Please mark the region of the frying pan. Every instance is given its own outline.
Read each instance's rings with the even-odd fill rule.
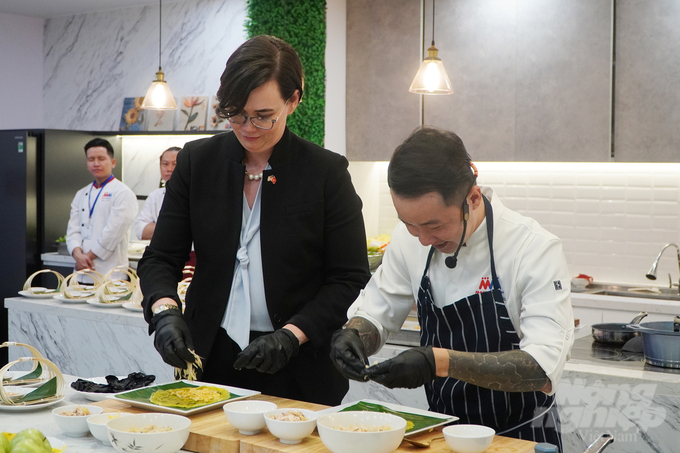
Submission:
[[[636,315],[630,323],[601,323],[592,325],[592,335],[595,342],[617,345],[622,345],[634,337],[638,333],[632,328],[626,326],[629,324],[639,324],[642,319],[647,316],[647,312],[641,312],[637,315]]]

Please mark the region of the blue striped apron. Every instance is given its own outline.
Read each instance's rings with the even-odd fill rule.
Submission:
[[[429,265],[435,249],[430,250],[418,294],[418,316],[421,327],[420,346],[430,346],[468,352],[494,352],[518,349],[520,340],[510,319],[503,298],[495,267],[493,248],[493,214],[490,202],[484,197],[492,279],[492,290],[471,295],[443,308],[435,306],[428,274]],[[515,438],[540,442],[548,442],[558,446],[561,450],[560,422],[553,396],[549,396],[541,392],[506,392],[487,389],[452,378],[439,378],[424,386],[431,411],[454,415],[460,418],[459,423],[484,425],[495,429],[497,434]]]

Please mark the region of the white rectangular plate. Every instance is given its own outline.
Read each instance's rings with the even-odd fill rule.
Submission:
[[[156,385],[152,385],[139,389],[108,395],[107,398],[133,406],[160,412],[171,413],[181,415],[191,415],[212,410],[221,407],[230,402],[250,397],[262,393],[257,391],[223,385],[201,382],[197,381],[181,380]],[[239,395],[230,399],[191,409],[182,409],[157,405],[150,402],[138,401],[125,398],[125,395],[142,390],[154,390],[162,389],[169,384],[173,384],[177,382],[198,386],[204,385],[224,388],[232,394]]]
[[[440,419],[441,421],[427,426],[420,429],[411,431],[405,434],[407,436],[429,430],[432,428],[444,425],[458,420],[458,417],[429,411],[411,407],[369,399],[364,399],[352,402],[318,411],[316,413],[320,416],[338,412],[346,408],[354,405],[361,401],[363,402],[381,405],[395,411],[425,416]]]

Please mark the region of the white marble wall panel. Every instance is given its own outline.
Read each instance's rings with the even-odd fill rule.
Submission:
[[[154,5],[47,19],[45,23],[43,48],[44,56],[43,71],[44,127],[59,129],[94,130],[118,130],[124,97],[144,96],[158,69],[159,19],[159,7]],[[219,86],[219,78],[230,55],[246,38],[244,27],[246,5],[244,0],[202,0],[194,1],[165,2],[162,13],[162,70],[175,97],[215,94]]]
[[[208,137],[209,135],[156,135],[152,136],[122,136],[122,180],[137,195],[146,196],[159,187],[160,179],[160,156],[165,149],[174,146],[183,147],[186,142]]]
[[[86,377],[104,376],[109,374],[124,375],[138,371],[156,375],[158,382],[165,382],[173,380],[172,368],[163,362],[153,345],[153,338],[147,334],[145,323],[141,318],[141,314],[137,313],[139,320],[126,324],[107,322],[107,312],[114,309],[100,309],[97,316],[87,314],[86,319],[54,314],[54,310],[44,310],[48,313],[25,311],[10,309],[9,322],[9,338],[13,341],[33,345],[47,358],[55,363],[63,373]],[[10,361],[27,354],[22,348],[10,348],[9,353]]]

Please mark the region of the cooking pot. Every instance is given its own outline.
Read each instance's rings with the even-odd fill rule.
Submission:
[[[628,326],[642,335],[645,362],[650,365],[668,368],[680,368],[680,317],[676,316],[674,321],[665,321],[644,323],[637,325],[630,325]]]
[[[593,339],[597,342],[618,345],[622,345],[637,335],[636,330],[632,329],[629,325],[637,325],[648,314],[645,312],[641,312],[633,318],[630,323],[601,323],[592,325],[592,333]]]

